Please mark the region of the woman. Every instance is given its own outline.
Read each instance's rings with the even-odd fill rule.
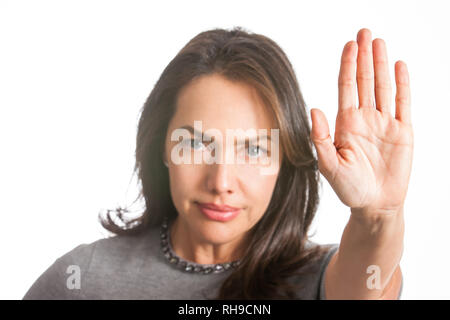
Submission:
[[[231,31],[216,29],[201,33],[191,40],[166,67],[143,107],[138,127],[135,170],[142,184],[145,210],[139,218],[130,219],[122,214],[128,210],[117,209],[117,218],[109,213],[101,219],[102,225],[117,236],[78,246],[55,261],[30,288],[23,299],[326,299],[398,299],[401,293],[402,277],[399,265],[403,246],[403,207],[412,164],[413,136],[410,115],[408,72],[404,63],[396,62],[395,77],[397,86],[395,119],[390,114],[390,84],[385,44],[380,38],[372,41],[369,29],[360,29],[356,41],[349,41],[343,50],[339,80],[339,109],[336,121],[335,142],[331,140],[326,118],[319,109],[311,109],[312,131],[309,126],[305,104],[291,64],[279,46],[267,37],[236,28]],[[319,170],[329,182],[342,202],[351,208],[351,215],[339,244],[319,245],[308,240],[308,231],[318,206]],[[356,103],[356,89],[359,97],[359,108]],[[317,161],[313,152],[313,143],[317,152]],[[234,159],[235,150],[240,161]]]

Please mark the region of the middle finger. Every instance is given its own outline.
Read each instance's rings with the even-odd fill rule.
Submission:
[[[373,62],[372,45],[371,34],[370,30],[364,28],[359,31],[357,37],[358,46],[357,65],[357,82],[359,101],[359,107],[374,107],[374,71]]]

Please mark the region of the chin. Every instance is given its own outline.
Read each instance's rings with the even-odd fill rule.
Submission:
[[[219,245],[227,243],[234,240],[236,236],[240,234],[239,230],[233,229],[232,224],[225,224],[221,222],[212,221],[208,221],[205,223],[201,223],[199,227],[201,229],[196,231],[203,235],[204,240],[210,243]]]

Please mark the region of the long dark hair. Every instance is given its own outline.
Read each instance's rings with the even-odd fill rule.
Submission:
[[[106,217],[99,215],[100,221],[104,228],[117,235],[136,235],[162,223],[164,216],[173,219],[178,215],[170,195],[168,170],[163,163],[164,144],[169,122],[175,111],[177,94],[186,85],[195,78],[206,75],[219,74],[232,81],[242,81],[256,88],[262,99],[277,121],[279,128],[280,150],[283,150],[283,159],[273,194],[266,212],[249,232],[249,243],[240,265],[224,280],[217,299],[296,299],[301,283],[293,284],[292,277],[310,272],[307,267],[325,252],[320,245],[311,247],[305,245],[308,239],[308,230],[313,220],[319,201],[320,177],[310,135],[310,128],[303,98],[293,68],[286,55],[274,41],[265,36],[247,31],[240,27],[236,27],[231,30],[215,29],[199,33],[183,47],[164,70],[143,106],[138,126],[136,145],[136,163],[134,169],[142,186],[139,196],[145,199],[145,210],[138,218],[130,219],[126,218],[127,209],[119,208],[107,212]]]

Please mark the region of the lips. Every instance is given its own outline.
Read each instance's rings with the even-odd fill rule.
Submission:
[[[208,218],[215,221],[219,221],[224,222],[229,221],[233,219],[240,213],[241,210],[242,209],[226,205],[218,205],[211,203],[200,203],[196,202],[201,212]]]
[[[213,203],[198,203],[200,202],[196,203],[205,208],[206,208],[217,211],[222,212],[236,211],[240,209],[240,208],[230,206],[226,205],[217,205]]]

